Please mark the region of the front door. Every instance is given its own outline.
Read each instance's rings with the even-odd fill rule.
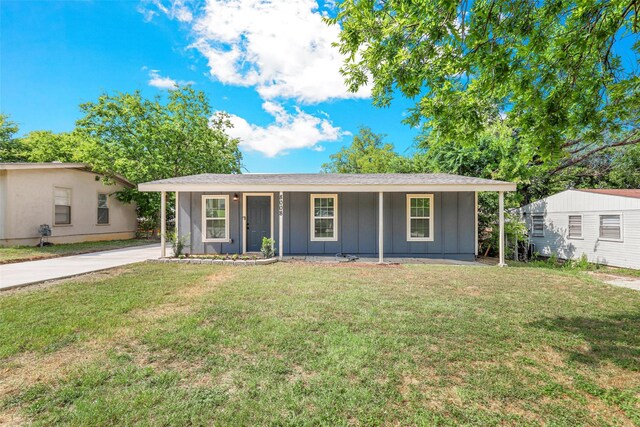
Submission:
[[[247,196],[246,223],[246,252],[260,252],[263,237],[270,238],[271,220],[271,214],[270,210],[271,200],[269,196]]]

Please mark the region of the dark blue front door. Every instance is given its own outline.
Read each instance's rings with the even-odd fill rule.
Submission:
[[[247,196],[247,205],[246,214],[247,212],[246,224],[247,230],[246,235],[247,239],[246,250],[249,252],[260,252],[263,237],[270,237],[271,220],[270,203],[270,196]]]

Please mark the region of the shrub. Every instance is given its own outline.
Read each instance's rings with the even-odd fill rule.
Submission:
[[[588,260],[587,255],[583,253],[578,260],[574,262],[574,267],[583,270],[587,270],[590,268],[590,264]]]
[[[264,237],[262,241],[261,254],[266,258],[272,258],[275,254],[275,249],[274,251],[275,243],[274,239]]]
[[[177,236],[176,233],[167,233],[166,236],[167,239],[171,244],[174,256],[174,257],[178,257],[182,256],[185,248],[190,247],[187,243],[189,239],[189,235]]]

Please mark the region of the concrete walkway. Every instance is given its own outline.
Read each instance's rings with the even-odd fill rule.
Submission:
[[[99,252],[40,260],[0,265],[0,291],[41,282],[69,277],[139,262],[154,258],[160,258],[160,244],[154,244]]]
[[[596,273],[594,276],[608,284],[615,286],[622,287],[635,290],[640,292],[640,278],[636,278],[620,276],[608,274],[600,274]]]

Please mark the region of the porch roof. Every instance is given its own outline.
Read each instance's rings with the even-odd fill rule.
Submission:
[[[257,192],[284,191],[300,192],[305,191],[367,192],[442,191],[515,191],[516,187],[514,183],[480,178],[438,173],[430,174],[332,174],[328,173],[276,174],[202,174],[165,179],[139,184],[139,191],[173,191],[242,192],[253,191]]]

